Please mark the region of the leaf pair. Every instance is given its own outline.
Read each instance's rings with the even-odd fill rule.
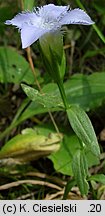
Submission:
[[[99,146],[97,140],[92,124],[87,115],[83,110],[83,109],[76,105],[68,105],[68,107],[66,111],[68,116],[69,121],[74,131],[80,140],[81,146],[81,150],[78,151],[72,159],[72,169],[75,179],[80,190],[82,195],[87,194],[89,189],[89,186],[87,181],[88,173],[88,165],[87,160],[85,157],[85,149],[92,152],[97,158],[99,158],[100,152]],[[27,86],[28,85],[22,85],[22,87],[25,92],[30,99],[34,101],[35,100],[40,103],[45,107],[45,106],[49,108],[60,106],[65,110],[65,105],[64,107],[60,97],[60,102],[58,97],[50,94],[41,94],[37,91],[32,88]]]
[[[67,114],[71,125],[73,129],[81,141],[84,146],[85,144],[85,147],[98,157],[99,157],[100,151],[96,136],[92,125],[87,115],[83,110],[83,109],[78,106],[74,105],[71,105],[69,109],[67,110]],[[36,90],[24,84],[22,84],[22,87],[25,92],[29,98],[33,101],[35,101],[43,105],[43,106],[49,108],[47,109],[54,107],[60,107],[63,109],[65,109],[61,98],[58,98],[58,96],[53,94],[44,93],[42,94],[40,93]]]

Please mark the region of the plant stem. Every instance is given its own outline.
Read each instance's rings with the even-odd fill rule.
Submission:
[[[66,110],[68,109],[68,105],[66,96],[64,86],[63,87],[63,82],[60,78],[59,81],[57,83],[61,96]]]

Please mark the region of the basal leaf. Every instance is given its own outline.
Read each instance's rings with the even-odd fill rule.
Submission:
[[[103,174],[95,174],[97,175],[93,175],[88,178],[88,180],[92,180],[100,183],[105,184],[105,175]]]
[[[66,200],[67,198],[68,193],[71,191],[72,187],[73,187],[77,184],[76,183],[74,179],[73,180],[69,180],[66,185],[65,188],[65,190],[63,196],[63,200]]]
[[[74,156],[73,159],[72,164],[72,168],[75,179],[78,186],[82,195],[86,195],[88,194],[89,186],[86,178],[87,178],[88,173],[87,172],[86,160],[85,157],[84,152],[83,152],[79,150]]]
[[[0,153],[0,159],[11,158],[13,158],[20,162],[24,162],[33,160],[37,160],[39,158],[43,156],[49,155],[51,152],[56,151],[60,148],[60,143],[62,139],[62,135],[60,134],[55,133],[51,133],[47,136],[42,134],[37,134],[35,130],[30,128],[26,128],[28,129],[24,129],[21,134],[19,134],[12,138],[1,148]]]

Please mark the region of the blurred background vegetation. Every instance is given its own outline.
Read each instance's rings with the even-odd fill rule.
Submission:
[[[102,154],[100,163],[94,162],[94,158],[90,158],[90,172],[94,174],[102,173],[105,174],[105,93],[105,14],[105,0],[80,0],[58,0],[54,1],[40,0],[29,1],[15,0],[8,0],[6,1],[0,0],[0,133],[0,143],[1,147],[9,140],[16,135],[21,133],[22,129],[36,127],[44,133],[48,133],[54,130],[53,125],[48,113],[39,106],[31,102],[27,101],[26,97],[19,83],[26,83],[32,85],[37,89],[30,66],[28,62],[29,61],[26,50],[22,50],[21,45],[20,35],[17,29],[13,27],[4,25],[5,21],[12,18],[23,9],[23,7],[30,9],[31,5],[38,6],[51,3],[59,5],[68,5],[72,8],[80,7],[84,6],[86,11],[95,22],[96,26],[88,26],[70,25],[65,27],[64,42],[64,48],[67,60],[67,64],[65,78],[65,84],[67,92],[67,98],[71,97],[71,102],[81,105],[88,114],[91,120],[99,142]],[[27,165],[6,166],[0,165],[0,185],[4,185],[4,189],[1,188],[0,195],[0,199],[63,199],[65,185],[72,175],[71,171],[68,171],[69,163],[64,158],[64,164],[66,164],[63,168],[57,165],[57,163],[53,158],[43,157],[38,160],[31,162]],[[42,89],[49,83],[52,83],[51,77],[45,72],[40,54],[38,43],[34,43],[31,47],[31,53],[36,73],[36,77]],[[71,134],[68,133],[70,126],[64,112],[55,110],[57,112],[53,112],[53,116],[59,129],[66,134],[65,140],[66,143],[71,142],[73,145],[78,142],[71,129]],[[88,197],[84,197],[87,199],[105,199],[105,188],[104,184],[99,184],[95,182],[94,192],[90,189]],[[72,191],[67,194],[66,199],[83,199],[77,187],[73,187]],[[18,183],[18,190],[14,188],[17,181]],[[60,156],[64,157],[65,152],[63,151]],[[30,180],[39,181],[33,184]],[[6,185],[7,183],[12,185]]]

